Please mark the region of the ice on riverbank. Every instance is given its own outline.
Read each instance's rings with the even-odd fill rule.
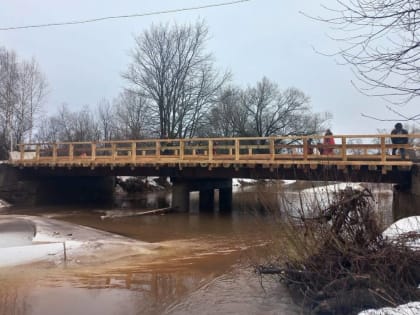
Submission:
[[[10,266],[31,263],[41,261],[46,261],[54,263],[62,263],[65,258],[70,262],[102,263],[108,261],[130,256],[150,253],[160,245],[143,242],[106,232],[87,227],[75,225],[70,223],[39,217],[3,215],[0,219],[15,220],[15,222],[26,220],[33,223],[36,227],[36,235],[29,244],[16,246],[11,246],[0,248],[0,267]],[[13,231],[7,231],[7,233],[13,233]]]

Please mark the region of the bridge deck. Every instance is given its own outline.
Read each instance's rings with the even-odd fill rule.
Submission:
[[[9,164],[24,167],[51,166],[78,166],[85,167],[126,165],[139,166],[150,166],[171,165],[180,167],[191,166],[213,167],[231,165],[238,167],[254,167],[259,164],[265,167],[275,167],[297,165],[307,165],[311,167],[322,165],[350,166],[354,167],[365,166],[380,167],[384,173],[393,167],[411,167],[416,157],[418,145],[420,141],[420,134],[409,134],[409,144],[401,145],[391,144],[391,135],[334,135],[335,145],[324,145],[322,136],[300,136],[245,138],[204,138],[182,139],[150,139],[127,141],[75,142],[37,143],[21,144],[19,151],[11,152]],[[407,157],[404,161],[399,155],[390,155],[392,149],[404,147],[407,153]],[[311,144],[307,142],[309,138],[313,140]]]

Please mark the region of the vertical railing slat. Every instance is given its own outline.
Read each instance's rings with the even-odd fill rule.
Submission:
[[[269,139],[269,143],[270,149],[269,147],[270,153],[270,160],[273,161],[274,161],[275,157],[275,152],[274,139],[272,138]]]
[[[39,161],[40,157],[40,144],[37,144],[36,147],[36,160]]]
[[[347,161],[347,137],[343,136],[341,140],[342,142],[342,149],[341,147],[342,153],[341,151],[342,159],[343,161]]]
[[[135,163],[136,162],[137,146],[136,142],[132,142],[131,145],[131,155],[132,163]]]
[[[53,162],[56,163],[57,157],[57,143],[54,143],[53,146],[53,153],[52,151],[53,157]]]
[[[69,160],[72,161],[73,161],[74,157],[74,145],[75,144],[71,143],[69,145]]]
[[[96,143],[91,143],[91,160],[94,161],[96,160]]]
[[[213,140],[209,139],[208,142],[208,155],[209,161],[213,161]]]
[[[235,139],[235,160],[237,160],[237,162],[240,158],[240,144],[239,139]]]
[[[20,160],[23,161],[24,159],[24,150],[25,152],[24,147],[26,145],[22,144],[19,144],[20,152]]]
[[[156,150],[155,155],[157,158],[160,158],[160,154],[161,146],[160,140],[157,140],[155,145],[156,149],[154,150]]]
[[[382,136],[380,137],[381,151],[381,161],[384,162],[386,161],[386,149],[385,140],[386,140],[384,136]]]

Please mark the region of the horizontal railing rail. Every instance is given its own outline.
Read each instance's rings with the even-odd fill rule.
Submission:
[[[304,136],[247,137],[225,138],[158,139],[127,140],[117,141],[34,143],[24,143],[19,145],[19,150],[10,153],[10,163],[28,165],[47,164],[51,165],[62,164],[109,164],[128,163],[133,164],[192,163],[214,163],[279,164],[289,163],[302,164],[315,164],[330,163],[354,165],[363,164],[392,165],[408,165],[417,159],[417,152],[420,148],[420,134],[411,134],[404,136],[408,140],[406,144],[393,143],[392,138],[401,138],[401,135],[378,135],[333,135],[334,144],[326,144],[326,137],[316,135]],[[403,160],[400,154],[391,154],[400,149],[405,149],[407,159]]]

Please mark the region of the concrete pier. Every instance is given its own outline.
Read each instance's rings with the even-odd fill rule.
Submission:
[[[199,179],[177,178],[170,178],[173,184],[172,197],[172,207],[176,208],[180,211],[185,212],[189,212],[189,193],[192,191],[199,191],[199,207],[200,211],[214,211],[215,207],[215,195],[214,190],[219,189],[219,210],[225,212],[231,210],[232,202],[232,179]]]
[[[214,209],[215,202],[214,201],[214,195],[215,197],[214,189],[208,189],[204,190],[200,190],[199,193],[199,207],[200,211],[213,211]]]

